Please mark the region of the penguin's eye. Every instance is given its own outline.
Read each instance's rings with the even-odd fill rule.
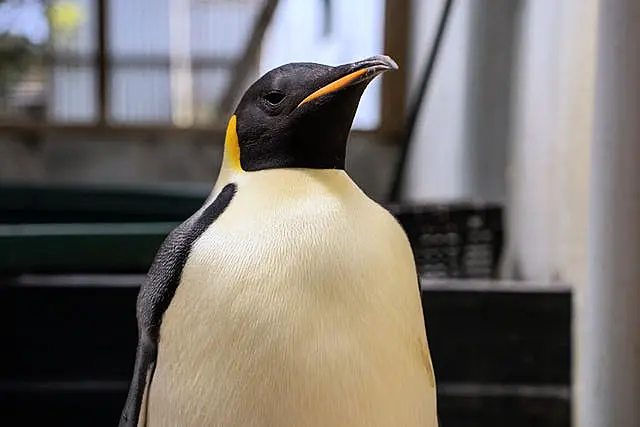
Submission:
[[[285,96],[283,93],[275,91],[271,92],[270,92],[265,95],[264,94],[264,98],[269,104],[273,105],[277,105],[284,100]]]

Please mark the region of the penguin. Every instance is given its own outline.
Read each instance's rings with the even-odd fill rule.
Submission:
[[[137,301],[138,343],[132,380],[119,423],[120,427],[437,427],[436,383],[426,333],[414,255],[403,228],[389,212],[366,195],[345,172],[347,141],[360,99],[369,83],[381,73],[399,68],[389,56],[375,56],[357,62],[335,66],[312,63],[290,63],[267,72],[246,90],[227,124],[222,164],[211,193],[201,208],[171,232],[160,247],[139,292]]]

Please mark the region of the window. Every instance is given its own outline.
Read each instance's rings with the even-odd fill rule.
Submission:
[[[265,0],[221,1],[161,0],[0,0],[0,117],[15,116],[32,119],[48,119],[55,122],[95,122],[103,115],[110,122],[116,124],[170,124],[182,117],[195,124],[210,124],[216,113],[216,107],[228,84],[230,72],[243,52],[254,22]],[[41,111],[41,117],[27,116],[25,111]],[[102,92],[106,101],[106,110],[102,113]]]

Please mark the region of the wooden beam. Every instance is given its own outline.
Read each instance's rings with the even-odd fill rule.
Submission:
[[[385,30],[384,53],[390,56],[398,63],[400,68],[397,72],[385,73],[382,79],[381,116],[380,129],[386,133],[397,133],[404,127],[406,118],[406,101],[409,62],[410,18],[411,0],[387,0],[385,8]],[[398,143],[399,139],[393,142]]]
[[[170,68],[170,59],[168,55],[161,55],[153,54],[141,56],[128,54],[123,55],[112,55],[109,59],[109,67],[112,71],[117,68],[139,68],[143,69],[156,68]],[[84,55],[70,54],[62,52],[43,56],[42,62],[47,65],[58,66],[87,67],[94,67],[100,60],[99,55]],[[222,69],[226,68],[230,69],[236,65],[232,57],[212,56],[192,56],[192,68],[197,69]]]
[[[109,108],[109,59],[108,26],[108,0],[97,0],[97,38],[98,42],[96,60],[96,67],[98,74],[97,83],[98,117],[98,121],[104,124],[108,122]]]
[[[232,69],[231,80],[221,99],[219,110],[225,117],[233,110],[233,105],[247,78],[251,69],[256,64],[261,44],[267,29],[272,19],[278,4],[278,0],[265,0],[263,8],[254,25],[252,33],[246,45],[245,50],[233,70]]]
[[[65,136],[74,135],[86,136],[88,141],[104,136],[113,136],[111,135],[138,137],[157,136],[181,136],[202,138],[215,143],[222,142],[224,135],[224,127],[214,124],[210,126],[196,126],[185,128],[175,126],[169,123],[165,124],[149,123],[118,124],[110,123],[63,123],[22,120],[0,120],[0,134],[20,134],[52,136],[56,135]]]
[[[170,135],[200,138],[213,143],[223,143],[225,128],[225,124],[219,120],[208,126],[177,127],[171,124],[145,123],[120,124],[110,123],[99,124],[89,123],[67,123],[25,120],[16,120],[0,119],[0,134],[30,134],[51,136],[56,135],[66,136],[71,135],[79,135],[86,136],[88,143],[100,136],[111,135],[140,137],[151,136],[165,136]],[[350,135],[361,138],[396,139],[398,134],[389,134],[376,130],[353,130]]]

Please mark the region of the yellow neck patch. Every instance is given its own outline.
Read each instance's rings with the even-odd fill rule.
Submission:
[[[235,170],[241,171],[242,169],[240,161],[240,153],[239,142],[236,127],[237,120],[236,115],[233,115],[228,122],[225,139],[225,151],[224,155],[225,161],[229,167]]]

